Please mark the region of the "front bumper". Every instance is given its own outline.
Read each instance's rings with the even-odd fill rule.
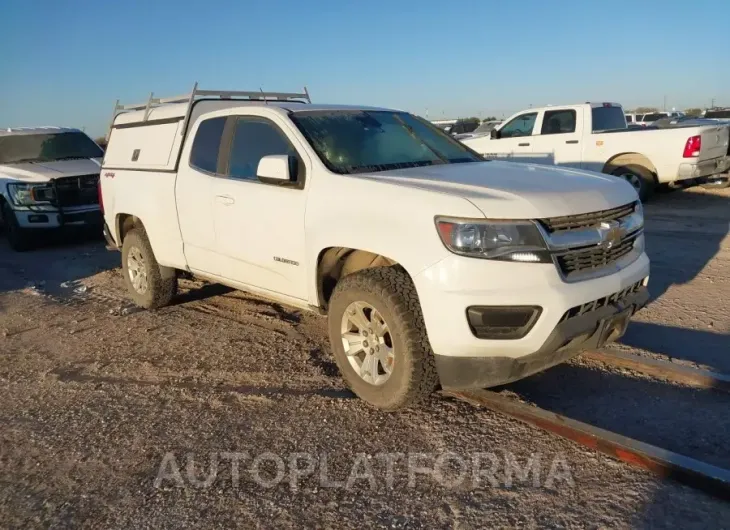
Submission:
[[[534,372],[570,357],[575,351],[564,350],[564,343],[556,344],[556,337],[564,336],[579,324],[562,325],[565,315],[576,307],[622,292],[638,284],[645,287],[648,280],[650,264],[647,254],[642,251],[611,274],[581,281],[569,282],[563,280],[554,264],[519,263],[479,259],[450,255],[413,277],[420,301],[429,341],[445,385],[458,382],[458,378],[450,376],[450,372],[471,371],[475,373],[473,384],[480,380],[490,384],[505,383],[505,374]],[[470,327],[466,309],[475,306],[517,306],[541,308],[539,317],[524,335],[513,339],[478,338]],[[598,320],[605,317],[609,310],[602,307],[595,315],[594,328]],[[644,304],[645,300],[638,299],[634,304],[638,307]],[[467,368],[448,369],[448,365]],[[581,348],[591,347],[587,341]],[[487,368],[478,368],[481,362]],[[491,371],[495,377],[487,377]],[[511,365],[526,367],[518,369]]]
[[[84,207],[64,208],[61,210],[47,207],[39,208],[21,208],[13,209],[19,226],[26,229],[39,230],[55,229],[63,227],[97,227],[100,229],[103,223],[102,215],[99,206],[82,206]]]
[[[459,390],[491,387],[508,383],[531,375],[565,361],[586,349],[598,348],[621,337],[626,329],[629,317],[646,304],[650,296],[645,286],[641,286],[638,291],[616,303],[606,306],[583,315],[570,318],[558,324],[540,349],[534,353],[516,358],[500,356],[488,357],[462,357],[435,355],[436,365],[442,387]]]
[[[703,161],[696,163],[682,163],[680,165],[676,180],[683,180],[701,178],[723,173],[730,169],[730,156],[725,156],[717,158]]]

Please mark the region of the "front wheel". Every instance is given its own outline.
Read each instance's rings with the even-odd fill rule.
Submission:
[[[125,283],[133,301],[137,305],[146,309],[163,307],[169,303],[177,290],[177,278],[174,271],[159,265],[156,260],[150,244],[144,231],[135,228],[125,235],[122,247],[122,266]]]
[[[433,354],[429,344],[417,294],[411,279],[405,271],[397,267],[378,267],[360,271],[343,277],[335,288],[330,301],[329,316],[329,335],[337,365],[346,382],[356,395],[371,405],[384,410],[396,410],[416,404],[434,391],[438,383]]]
[[[8,204],[3,201],[2,208],[2,213],[3,227],[10,247],[14,250],[20,252],[28,250],[32,248],[34,243],[33,234],[30,230],[20,227],[15,214]]]
[[[619,177],[625,180],[634,187],[642,202],[648,201],[654,193],[656,187],[656,183],[652,174],[648,169],[642,166],[634,164],[624,166],[620,167],[613,171],[612,175]]]

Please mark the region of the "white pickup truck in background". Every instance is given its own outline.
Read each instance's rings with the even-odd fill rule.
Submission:
[[[623,335],[630,317],[648,301],[649,260],[644,250],[643,209],[633,188],[620,179],[594,173],[485,160],[429,123],[406,112],[379,108],[309,104],[307,94],[201,91],[196,88],[189,95],[116,108],[101,178],[106,235],[111,245],[121,248],[123,277],[133,301],[150,309],[169,303],[176,292],[178,270],[288,304],[328,314],[331,347],[340,371],[355,393],[375,406],[390,409],[411,405],[441,385],[450,388],[483,388],[522,378]],[[243,347],[240,362],[247,363]]]
[[[13,128],[0,130],[0,206],[1,218],[10,246],[15,250],[26,250],[32,247],[36,234],[65,227],[88,228],[99,233],[103,224],[98,201],[98,182],[103,151],[82,130],[57,127],[37,127],[33,128]]]
[[[487,137],[464,139],[463,143],[488,158],[508,159],[512,161],[565,166],[590,170],[615,175],[626,179],[634,186],[642,200],[648,199],[658,184],[712,176],[725,172],[730,165],[728,150],[730,127],[725,125],[678,127],[663,129],[628,129],[623,110],[617,103],[585,103],[585,104],[527,109],[513,115]]]

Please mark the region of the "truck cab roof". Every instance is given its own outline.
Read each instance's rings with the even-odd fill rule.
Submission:
[[[25,135],[44,134],[55,133],[78,132],[83,132],[79,129],[54,126],[39,126],[37,127],[28,127],[4,128],[0,129],[0,136],[14,136]]]
[[[608,107],[617,107],[622,108],[621,104],[614,102],[583,102],[583,103],[552,105],[548,105],[540,107],[531,107],[528,109],[523,109],[518,113],[531,112],[537,112],[555,110],[568,108],[583,107],[587,106],[591,108]]]

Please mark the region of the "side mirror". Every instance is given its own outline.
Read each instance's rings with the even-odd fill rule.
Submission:
[[[501,137],[500,131],[497,129],[492,129],[490,132],[490,138],[493,139],[500,139]]]
[[[257,168],[257,178],[262,182],[272,184],[284,184],[292,182],[293,171],[292,170],[292,163],[293,157],[286,155],[269,155],[261,158]]]

